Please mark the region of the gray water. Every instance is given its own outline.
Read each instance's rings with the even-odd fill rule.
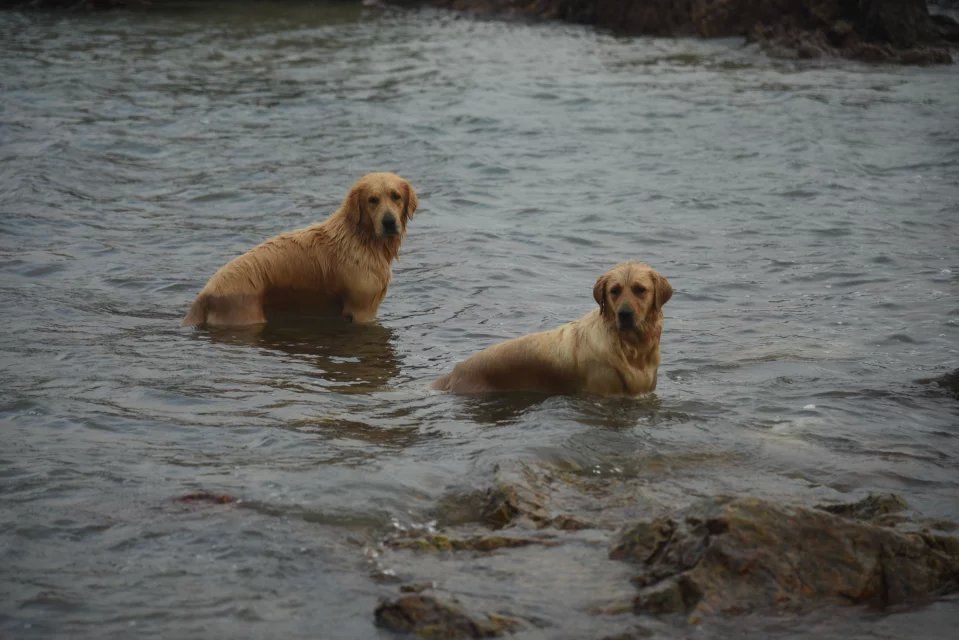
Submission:
[[[609,537],[626,519],[645,515],[635,497],[668,510],[714,494],[752,495],[799,504],[853,500],[881,490],[902,494],[918,517],[959,520],[959,404],[935,386],[917,382],[958,367],[959,76],[954,66],[925,68],[772,60],[744,42],[619,38],[579,26],[481,21],[441,12],[384,10],[351,4],[208,4],[142,12],[0,13],[0,359],[0,634],[5,637],[348,638],[391,637],[372,625],[377,601],[398,595],[396,580],[427,579],[474,611],[499,611],[527,621],[520,638],[596,638],[636,626],[666,637],[949,636],[959,616],[959,600],[949,598],[888,614],[852,609],[791,617],[749,616],[688,627],[680,621],[591,615],[591,607],[631,593],[628,567],[606,559]],[[192,298],[219,265],[270,235],[322,219],[334,209],[354,180],[371,170],[395,170],[411,180],[422,196],[377,324],[365,328],[313,317],[253,331],[206,331],[177,326]],[[624,258],[648,261],[669,279],[677,293],[667,306],[659,386],[654,397],[639,400],[526,396],[462,398],[427,391],[428,383],[471,352],[499,340],[557,325],[590,311],[595,277]],[[567,507],[604,522],[598,529],[555,534],[560,545],[449,557],[388,552],[380,542],[402,528],[442,526],[444,512],[509,472],[556,470],[603,488],[609,509],[571,498]],[[199,490],[230,494],[233,504],[183,503],[176,498]]]

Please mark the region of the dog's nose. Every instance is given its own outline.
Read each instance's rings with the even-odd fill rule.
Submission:
[[[384,232],[388,235],[394,235],[398,233],[397,224],[396,218],[391,214],[387,214],[383,219],[383,223]]]
[[[618,310],[617,314],[620,328],[628,328],[633,326],[634,322],[634,313],[632,309],[624,306]]]

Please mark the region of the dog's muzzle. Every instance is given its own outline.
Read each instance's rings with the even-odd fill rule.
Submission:
[[[625,330],[633,329],[635,326],[635,313],[629,306],[623,306],[617,312],[618,329]]]
[[[384,216],[382,223],[384,235],[389,236],[394,236],[399,234],[399,231],[396,218],[391,214]]]

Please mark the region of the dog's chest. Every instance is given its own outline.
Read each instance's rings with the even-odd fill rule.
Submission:
[[[383,296],[391,279],[391,270],[389,265],[373,265],[366,261],[355,260],[345,266],[349,272],[342,274],[341,281],[350,292],[352,297],[359,298],[377,299]]]
[[[623,357],[607,354],[607,358],[597,359],[588,369],[590,373],[587,380],[588,392],[604,395],[617,395],[634,396],[653,391],[656,385],[656,366],[637,366]]]

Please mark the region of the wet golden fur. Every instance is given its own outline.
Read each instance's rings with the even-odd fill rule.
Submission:
[[[391,263],[396,257],[408,223],[418,206],[417,195],[409,182],[392,173],[371,173],[360,179],[351,189],[340,208],[324,221],[305,228],[280,234],[230,261],[215,273],[200,292],[183,321],[184,325],[240,326],[267,322],[268,310],[285,308],[294,311],[311,307],[331,309],[356,322],[369,322],[374,319],[391,279]]]
[[[432,388],[466,394],[498,391],[521,390],[563,394],[582,392],[601,395],[632,396],[653,391],[656,387],[658,366],[660,362],[659,347],[663,323],[662,306],[672,297],[672,288],[667,280],[647,265],[639,262],[625,262],[614,267],[597,280],[593,293],[599,307],[577,320],[548,331],[522,336],[487,348],[457,365],[452,372],[434,382]],[[633,320],[627,324],[625,316]]]

